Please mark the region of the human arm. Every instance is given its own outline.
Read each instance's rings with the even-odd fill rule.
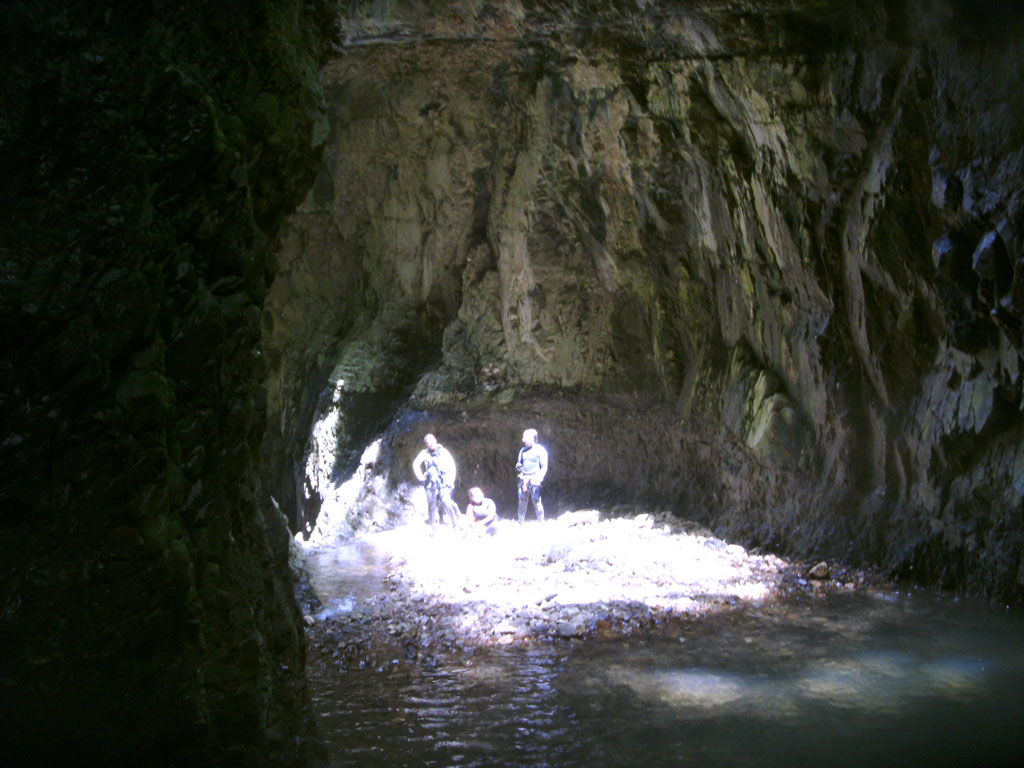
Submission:
[[[533,447],[536,452],[536,470],[529,478],[531,485],[540,486],[544,481],[548,467],[548,455],[546,449],[542,446],[538,444]]]
[[[426,450],[421,450],[412,463],[413,472],[419,482],[422,482],[427,478],[423,468],[424,463],[427,457],[427,453]]]
[[[441,476],[440,480],[442,484],[447,487],[453,488],[455,484],[457,471],[454,459],[448,450],[440,445],[436,463]]]
[[[473,523],[486,526],[493,522],[496,517],[496,507],[494,501],[488,498],[483,498],[479,504],[473,505],[474,504],[467,505],[467,513],[469,513]]]

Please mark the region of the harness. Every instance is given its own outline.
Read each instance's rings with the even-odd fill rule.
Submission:
[[[426,484],[429,489],[434,490],[440,489],[443,484],[444,474],[442,467],[437,463],[441,455],[439,450],[435,455],[435,452],[427,450],[428,461],[424,462],[425,466]]]

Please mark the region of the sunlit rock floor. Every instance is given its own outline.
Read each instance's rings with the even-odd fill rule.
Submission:
[[[733,610],[793,593],[853,590],[880,582],[875,575],[824,563],[795,563],[772,555],[747,552],[743,547],[722,541],[700,527],[667,515],[637,514],[604,519],[597,509],[571,512],[546,522],[501,520],[497,534],[415,524],[362,536],[360,545],[372,548],[377,564],[358,598],[344,593],[345,574],[331,573],[333,588],[315,587],[327,582],[316,569],[335,568],[309,558],[313,588],[306,591],[304,605],[309,651],[335,659],[339,665],[392,665],[412,661],[430,662],[437,654],[467,652],[482,646],[578,641],[584,638],[673,633],[710,612]]]

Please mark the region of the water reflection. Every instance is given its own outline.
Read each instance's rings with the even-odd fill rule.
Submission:
[[[305,555],[313,589],[323,602],[321,609],[316,614],[317,621],[322,621],[352,612],[358,604],[374,597],[380,590],[380,578],[384,570],[385,558],[376,547],[356,540],[347,546],[312,550]]]
[[[696,668],[652,671],[632,666],[614,665],[605,673],[611,683],[628,687],[635,695],[655,700],[690,717],[719,716],[732,710],[745,716],[776,720],[787,717],[803,717],[821,707],[828,706],[874,713],[897,714],[918,699],[967,699],[983,691],[987,675],[985,664],[980,659],[950,658],[924,662],[909,654],[892,652],[873,652],[850,658],[814,662],[799,674],[791,677],[768,676],[753,678]]]
[[[421,668],[398,668],[387,674],[358,672],[335,678],[319,675],[312,679],[322,726],[332,740],[333,766],[384,765],[573,765],[573,761],[559,758],[573,742],[573,719],[559,702],[559,692],[554,684],[560,658],[547,649],[540,651],[515,651],[486,655],[467,664]]]
[[[388,672],[355,671],[340,674],[318,657],[310,660],[310,677],[323,727],[331,742],[334,765],[586,766],[621,765],[669,766],[787,765],[815,762],[825,765],[1018,765],[1024,757],[1024,624],[1021,614],[927,595],[850,595],[818,600],[805,600],[701,619],[682,637],[556,643],[527,649],[496,649],[440,662],[433,668],[396,663]]]
[[[1017,765],[1024,756],[1024,642],[1024,625],[1019,614],[1001,614],[980,606],[969,607],[946,600],[904,596],[896,600],[848,596],[774,607],[744,615],[710,618],[682,641],[653,641],[616,649],[598,649],[575,682],[579,696],[597,680],[603,696],[618,696],[619,712],[644,712],[649,738],[690,750],[698,746],[701,759],[670,757],[660,750],[648,749],[643,757],[659,764],[726,765],[744,761],[757,765],[790,765],[799,760],[813,760],[829,765]]]

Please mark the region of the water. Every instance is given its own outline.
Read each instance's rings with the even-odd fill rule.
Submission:
[[[315,618],[322,620],[351,611],[358,602],[368,599],[381,592],[381,578],[386,573],[387,556],[368,543],[357,540],[350,543],[311,551],[306,556],[306,565],[311,577],[311,586],[320,600],[322,607]]]
[[[701,619],[683,637],[605,640],[490,649],[425,667],[401,660],[387,671],[337,670],[316,656],[309,659],[309,683],[334,766],[737,766],[917,766],[1024,765],[1024,615],[928,592],[803,598]],[[381,566],[368,549],[323,554],[339,609],[379,588],[374,573]]]

